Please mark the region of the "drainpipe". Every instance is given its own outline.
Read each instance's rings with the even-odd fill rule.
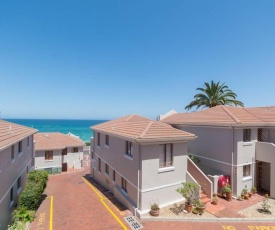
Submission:
[[[233,183],[234,169],[234,165],[233,167],[234,163],[234,129],[231,125],[230,127],[232,128],[232,148],[231,163],[231,188],[233,193],[234,189],[233,191],[234,186]],[[236,194],[237,196],[237,193]]]
[[[136,215],[137,209],[138,209],[140,205],[140,199],[139,201],[140,197],[140,194],[139,196],[140,190],[140,164],[141,154],[140,156],[141,152],[140,149],[141,147],[139,143],[139,151],[138,155],[139,153],[139,157],[138,160],[139,158],[138,169],[138,184],[137,189],[138,187],[137,196],[137,206],[135,210],[135,217]]]

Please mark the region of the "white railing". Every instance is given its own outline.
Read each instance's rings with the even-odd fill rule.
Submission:
[[[212,183],[209,179],[193,162],[188,156],[187,159],[187,170],[198,183],[201,187],[201,188],[206,195],[212,200],[213,191],[213,187]]]

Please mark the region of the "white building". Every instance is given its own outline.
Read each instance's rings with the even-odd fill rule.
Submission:
[[[82,140],[76,137],[71,136],[56,132],[51,133],[38,133],[34,135],[35,145],[35,169],[48,171],[50,173],[56,173],[65,172],[72,169],[81,169],[82,165],[83,155],[83,148],[85,144]]]

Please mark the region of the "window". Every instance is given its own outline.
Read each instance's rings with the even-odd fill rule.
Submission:
[[[78,147],[73,147],[72,150],[73,153],[77,153],[78,151]]]
[[[160,153],[159,166],[160,168],[172,166],[173,162],[173,145],[171,144],[162,144],[164,145],[160,145]]]
[[[27,141],[27,146],[29,149],[30,145],[30,138],[28,136]]]
[[[14,156],[14,146],[15,145],[11,146],[11,160],[13,161],[15,159]]]
[[[251,129],[244,129],[243,132],[243,142],[250,142],[251,140]]]
[[[17,181],[17,189],[18,191],[21,187],[21,176],[20,176]]]
[[[121,184],[122,182],[121,186],[123,190],[127,193],[127,182],[122,176],[122,179]]]
[[[101,172],[101,160],[102,159],[98,158],[98,171]]]
[[[45,151],[45,160],[53,160],[53,151]]]
[[[115,170],[113,170],[113,177],[112,179],[115,183],[116,174]]]
[[[248,177],[252,174],[250,174],[251,169],[251,165],[244,165],[243,168],[243,177]]]
[[[105,145],[108,146],[109,146],[109,135],[106,135],[105,138]]]
[[[13,198],[13,186],[10,191],[10,202],[12,206]]]
[[[91,158],[93,161],[94,157],[94,152],[91,152]]]
[[[126,141],[126,155],[128,155],[132,157],[133,155],[132,143],[128,141]]]
[[[100,133],[98,133],[97,136],[97,146],[100,146]]]
[[[22,142],[21,140],[18,144],[18,154],[21,154],[22,152]]]
[[[105,172],[108,176],[109,174],[109,165],[107,164],[105,164]]]
[[[62,149],[62,155],[67,155],[67,148],[63,148],[65,149]]]

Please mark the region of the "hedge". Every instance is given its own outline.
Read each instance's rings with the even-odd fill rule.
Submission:
[[[20,207],[24,207],[28,210],[36,210],[38,207],[41,196],[42,195],[45,188],[46,188],[46,184],[48,179],[48,173],[45,171],[33,171],[29,173],[26,187],[19,197],[19,203]]]

